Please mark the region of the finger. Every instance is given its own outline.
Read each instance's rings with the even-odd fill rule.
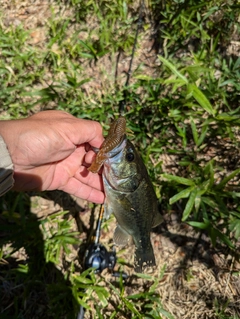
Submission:
[[[95,147],[100,147],[103,141],[102,128],[99,122],[89,120],[81,119],[77,118],[66,112],[62,111],[52,110],[43,111],[36,114],[30,117],[30,119],[35,120],[43,120],[44,122],[48,121],[49,125],[55,128],[60,132],[63,137],[67,136],[70,141],[71,142],[76,145],[79,145],[86,142]]]
[[[96,153],[93,151],[91,150],[87,152],[84,159],[84,163],[88,165],[90,165],[96,157]]]
[[[62,124],[63,133],[66,134],[73,144],[78,145],[85,143],[89,143],[91,146],[99,148],[102,144],[104,139],[102,133],[102,129],[101,124],[95,121],[79,119],[75,118],[71,118],[71,125],[69,125],[69,121],[65,120]]]
[[[82,166],[81,167],[75,176],[76,179],[80,181],[80,182],[98,190],[103,191],[103,185],[101,176],[99,174],[95,174],[91,172],[88,171],[86,167]]]
[[[67,184],[62,188],[60,189],[70,194],[97,204],[102,204],[104,201],[104,194],[102,191],[98,190],[80,182],[76,178],[72,177],[73,178],[70,178]]]

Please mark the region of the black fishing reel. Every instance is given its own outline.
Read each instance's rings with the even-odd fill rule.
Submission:
[[[109,252],[102,244],[98,243],[92,243],[87,249],[85,253],[84,264],[84,269],[93,268],[95,269],[95,273],[101,273],[104,269],[108,269],[112,271],[113,271],[114,268],[116,263],[116,254],[115,250]]]
[[[85,252],[83,263],[83,265],[84,269],[95,268],[95,273],[100,273],[105,269],[113,270],[116,263],[116,254],[115,250],[114,250],[110,252],[99,242],[100,238],[100,233],[104,212],[104,208],[102,205],[101,207],[97,224],[95,236],[94,240],[92,242],[88,247]]]

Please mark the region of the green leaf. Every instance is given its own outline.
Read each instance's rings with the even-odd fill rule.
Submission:
[[[80,276],[75,276],[76,282],[82,283],[85,284],[91,284],[92,286],[92,282],[93,283],[91,279],[84,277],[83,278],[80,274]]]
[[[216,119],[220,121],[230,122],[240,120],[240,116],[238,115],[236,115],[228,113],[222,113],[218,115],[217,114]]]
[[[197,195],[197,190],[198,192],[197,188],[192,191],[188,201],[185,207],[182,218],[182,221],[185,221],[187,219],[191,212],[194,205],[195,199]]]
[[[180,184],[186,185],[189,186],[194,186],[195,184],[193,180],[184,178],[182,177],[177,176],[169,174],[162,174],[162,177],[165,178],[170,181],[174,181]]]
[[[87,303],[82,300],[83,299],[78,298],[78,303],[85,309],[91,310],[91,308]]]
[[[144,75],[145,74],[141,74],[134,76],[134,78],[139,80],[146,81],[152,81],[153,80],[152,76]]]
[[[199,147],[203,142],[205,138],[206,134],[208,130],[208,126],[206,125],[205,124],[202,128],[201,134],[199,138],[198,137],[198,141],[197,146]]]
[[[216,228],[211,228],[210,236],[212,240],[213,238],[213,244],[215,247],[216,243],[216,238],[218,237],[223,242],[229,246],[229,247],[233,249],[235,248],[233,244],[228,237]]]
[[[80,40],[79,39],[79,43],[86,49],[90,51],[94,54],[94,57],[96,55],[96,51],[92,46],[85,43],[84,41]]]
[[[126,298],[130,300],[134,299],[138,299],[146,297],[145,296],[145,292],[140,292],[142,293],[139,293],[127,296]]]
[[[194,186],[192,186],[181,191],[172,197],[171,197],[169,201],[170,205],[171,205],[179,200],[183,198],[185,198],[189,197],[190,192],[195,188],[195,184]]]
[[[60,242],[64,242],[70,244],[76,244],[80,241],[77,238],[71,237],[70,236],[66,234],[67,235],[56,235],[55,237],[55,235],[51,238],[57,241],[59,240]]]
[[[131,312],[135,314],[140,318],[142,318],[141,314],[139,312],[134,305],[134,304],[128,301],[127,298],[122,298],[123,301],[127,307]]]
[[[145,280],[150,280],[150,281],[154,280],[154,277],[148,274],[140,273],[136,273],[135,275],[140,278],[144,279]]]
[[[108,305],[108,301],[107,299],[109,295],[108,292],[106,297],[106,295],[103,291],[99,291],[97,290],[96,292],[100,301],[104,308],[105,307]]]
[[[229,228],[231,231],[235,233],[234,235],[237,240],[239,239],[240,235],[240,219],[238,218],[234,218],[234,219],[230,221]]]
[[[188,84],[188,79],[177,70],[174,65],[167,60],[161,56],[159,55],[158,57],[162,63],[168,67],[177,77],[183,80],[185,84]]]
[[[186,223],[190,224],[188,225],[198,228],[203,229],[207,229],[209,227],[209,223],[208,221],[206,222],[202,222],[190,221]]]
[[[203,202],[214,209],[218,209],[218,206],[216,202],[209,197],[207,197],[203,196],[202,199]]]
[[[201,195],[202,191],[198,191],[197,195],[195,199],[194,205],[195,207],[195,211],[198,212],[200,207],[201,201]]]
[[[224,178],[216,187],[216,189],[218,189],[219,190],[224,188],[227,183],[237,175],[240,174],[240,168],[237,169]]]
[[[94,58],[96,57],[92,54],[87,53],[83,52],[80,52],[79,55],[84,58],[96,59]]]
[[[172,91],[172,93],[175,93],[177,90],[179,88],[185,85],[186,85],[185,81],[184,81],[181,79],[168,79],[166,80],[162,83],[167,85],[169,84],[173,84]]]
[[[162,308],[158,311],[165,316],[167,318],[171,319],[175,319],[175,317],[167,311]],[[161,319],[161,317],[159,318]]]
[[[194,122],[192,117],[191,116],[190,121],[191,127],[194,141],[196,145],[198,145],[198,141],[199,141],[197,130],[196,125]]]
[[[188,66],[183,69],[185,71],[186,69],[186,71],[189,75],[192,81],[195,82],[199,79],[201,74],[206,73],[210,72],[209,71],[209,69],[205,67],[204,67],[201,65],[190,65]]]
[[[214,115],[215,113],[213,109],[211,104],[207,98],[202,92],[195,84],[190,84],[189,82],[188,86],[188,90],[192,93],[192,95],[204,110],[208,112],[209,114]]]

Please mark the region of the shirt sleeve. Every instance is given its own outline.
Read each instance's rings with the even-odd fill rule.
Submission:
[[[0,135],[0,197],[13,187],[14,182],[13,175],[13,164],[9,153],[6,145],[2,137]]]

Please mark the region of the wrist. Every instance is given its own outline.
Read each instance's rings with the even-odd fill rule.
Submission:
[[[13,187],[14,182],[13,175],[13,163],[9,152],[6,144],[3,137],[0,134],[0,197]]]
[[[20,134],[20,132],[19,125],[22,120],[2,120],[4,121],[0,121],[0,135],[4,141],[6,145],[7,149],[13,163],[14,165],[15,161],[15,156],[14,156],[16,148],[17,148],[18,141]]]

